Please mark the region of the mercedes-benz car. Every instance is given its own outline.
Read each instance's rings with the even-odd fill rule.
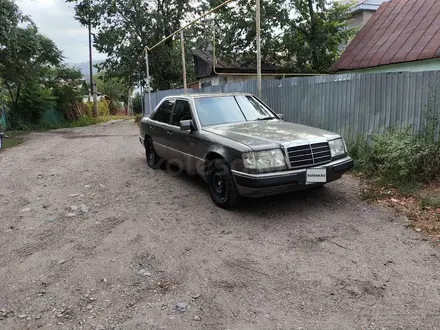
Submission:
[[[198,174],[207,182],[212,199],[219,207],[228,208],[237,205],[241,197],[257,197],[316,187],[338,179],[353,166],[353,161],[347,154],[345,142],[340,135],[320,129],[284,121],[282,114],[277,114],[253,94],[233,93],[231,94],[215,94],[179,95],[165,97],[148,116],[143,117],[140,122],[140,142],[145,147],[147,162],[151,168],[156,169],[164,162],[175,165],[191,174]]]

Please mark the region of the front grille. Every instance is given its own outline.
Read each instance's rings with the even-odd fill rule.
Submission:
[[[290,163],[292,168],[303,167],[308,167],[329,162],[331,161],[331,154],[330,149],[328,143],[315,143],[317,144],[305,145],[297,146],[288,148],[287,151]]]

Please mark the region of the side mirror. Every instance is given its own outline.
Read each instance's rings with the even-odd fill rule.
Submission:
[[[284,119],[283,116],[284,118],[283,114],[277,114],[278,117],[283,120]]]
[[[192,120],[183,120],[181,121],[180,122],[180,129],[183,131],[194,131],[195,129],[194,125],[193,124]]]

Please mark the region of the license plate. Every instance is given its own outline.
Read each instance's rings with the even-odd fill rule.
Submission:
[[[326,177],[326,169],[307,169],[306,175],[306,179],[307,183],[323,183],[327,182]]]

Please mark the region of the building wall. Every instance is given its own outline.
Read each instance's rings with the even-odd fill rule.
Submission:
[[[375,11],[364,11],[363,13],[362,22],[364,26],[373,15],[374,15]]]
[[[362,69],[351,71],[352,72],[372,73],[391,72],[409,72],[440,71],[440,58],[436,59],[426,60],[421,61],[402,63],[387,65],[378,67]]]
[[[195,89],[199,89],[200,87],[200,81],[198,81],[190,83],[186,86],[189,88]]]
[[[350,29],[353,28],[359,28],[359,30],[365,24],[364,21],[363,12],[358,12],[354,14],[353,14],[350,22],[348,26]]]
[[[200,88],[204,88],[212,86],[216,86],[226,84],[244,82],[242,81],[256,80],[256,75],[221,75],[219,76],[213,76],[205,78],[200,79]],[[275,78],[272,76],[262,76],[263,81],[264,80],[271,79]]]

